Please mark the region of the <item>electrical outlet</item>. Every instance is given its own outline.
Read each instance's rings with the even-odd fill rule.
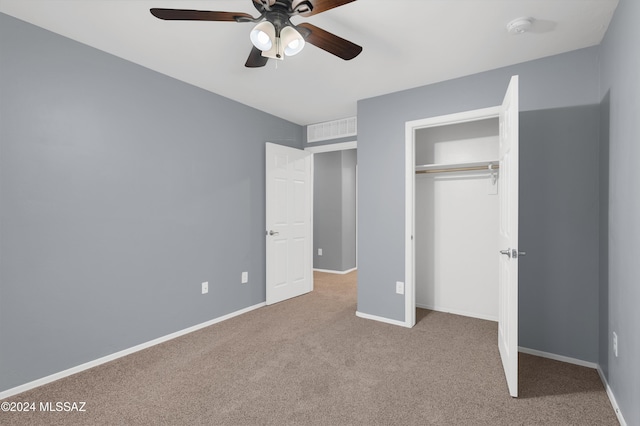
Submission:
[[[614,356],[617,357],[618,357],[618,337],[616,332],[613,332],[612,347]]]
[[[207,294],[208,292],[208,282],[203,282],[202,284],[201,291],[202,289],[202,294]]]
[[[398,282],[400,281],[396,282],[396,293],[402,295],[404,294],[404,282]]]
[[[318,256],[322,256],[323,255],[323,251],[320,247],[318,250]]]
[[[241,283],[247,283],[248,281],[248,272],[242,272],[241,277]]]

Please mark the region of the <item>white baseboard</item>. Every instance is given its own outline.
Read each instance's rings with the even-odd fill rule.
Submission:
[[[597,363],[582,360],[565,356],[555,354],[523,347],[519,347],[518,350],[523,353],[532,355],[563,362],[585,367],[595,369],[599,368]]]
[[[7,398],[32,389],[72,375],[145,349],[176,338],[193,332],[240,315],[267,305],[263,302],[231,313],[214,319],[149,341],[135,346],[97,359],[65,370],[27,383],[7,390],[0,393],[0,400]]]
[[[429,305],[426,304],[416,303],[416,307],[419,308],[440,312],[453,314],[463,316],[485,320],[496,322],[498,321],[497,316],[493,316],[478,314],[460,310],[450,309],[442,307]]]
[[[356,268],[352,268],[344,271],[340,271],[323,269],[314,268],[313,271],[326,273],[337,274],[347,274],[356,270],[358,269]]]
[[[356,316],[360,317],[360,318],[372,320],[376,321],[390,324],[404,327],[408,327],[406,323],[407,322],[390,319],[383,317],[367,314],[357,311],[356,312]]]
[[[597,370],[601,380],[606,390],[607,395],[613,408],[619,422],[621,426],[628,426],[624,418],[614,395],[603,372],[599,365]]]

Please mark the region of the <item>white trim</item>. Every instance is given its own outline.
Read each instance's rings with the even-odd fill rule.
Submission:
[[[232,318],[248,312],[265,306],[267,304],[263,302],[231,313],[214,319],[149,341],[115,353],[82,364],[21,385],[7,390],[0,393],[0,400],[7,398],[32,389],[89,369],[162,343]]]
[[[311,147],[307,147],[303,150],[315,153],[321,153],[326,152],[339,151],[353,149],[357,149],[357,141],[351,141],[345,142],[332,144],[328,144],[317,146]]]
[[[405,126],[405,327],[413,327],[416,321],[415,316],[416,305],[415,296],[415,245],[414,240],[415,216],[415,129],[411,122],[407,122]]]
[[[501,105],[492,107],[455,113],[446,115],[415,120],[406,122],[407,126],[413,129],[417,129],[455,124],[482,120],[494,118],[499,116],[501,109]]]
[[[404,327],[411,328],[407,326],[405,322],[396,320],[390,319],[383,317],[367,314],[357,311],[356,312],[356,316],[365,319],[372,320],[376,321]]]
[[[314,271],[326,273],[335,274],[347,274],[356,270],[357,270],[357,267],[356,267],[343,271],[332,270],[315,268],[312,270]]]
[[[607,395],[613,408],[619,422],[621,426],[628,426],[623,416],[616,399],[600,366],[598,366],[597,371],[604,386],[606,390]]]
[[[315,183],[314,179],[315,175],[315,157],[312,152],[310,160],[309,180],[310,184],[309,191],[309,217],[310,235],[308,247],[309,252],[308,257],[309,265],[311,270],[309,279],[310,283],[309,291],[312,292],[315,286],[314,280],[313,267],[314,258],[313,254],[314,240],[314,197]]]
[[[442,307],[416,303],[416,307],[429,310],[457,315],[489,321],[498,322],[498,316],[484,315],[470,312],[461,310],[446,308]]]
[[[554,360],[576,365],[595,369],[599,368],[597,363],[582,360],[561,355],[546,352],[527,348],[523,347],[518,347],[519,352],[540,357]]]
[[[499,117],[502,106],[492,107],[410,121],[405,122],[405,327],[413,327],[415,323],[415,310],[416,306],[415,297],[415,247],[414,242],[415,214],[415,131],[419,129],[489,119]]]

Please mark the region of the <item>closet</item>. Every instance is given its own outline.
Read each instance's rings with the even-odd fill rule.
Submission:
[[[510,395],[518,397],[518,267],[520,258],[526,254],[518,248],[519,164],[519,76],[511,76],[502,105],[410,121],[405,124],[405,281],[405,326],[412,327],[416,324],[416,306],[489,320],[498,321],[498,346]]]
[[[498,321],[499,211],[498,189],[499,169],[499,123],[498,116],[479,120],[424,128],[415,131],[415,297],[416,307],[446,312],[494,321]]]

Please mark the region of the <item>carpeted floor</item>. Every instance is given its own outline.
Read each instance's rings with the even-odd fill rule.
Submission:
[[[7,401],[61,402],[86,401],[85,412],[64,412],[0,413],[0,425],[64,424],[101,425],[134,424],[209,425],[607,425],[619,424],[596,370],[520,354],[520,399],[509,398],[498,352],[496,323],[419,309],[417,326],[408,329],[356,317],[356,272],[343,276],[315,272],[315,290],[310,294],[257,310],[13,397]]]

